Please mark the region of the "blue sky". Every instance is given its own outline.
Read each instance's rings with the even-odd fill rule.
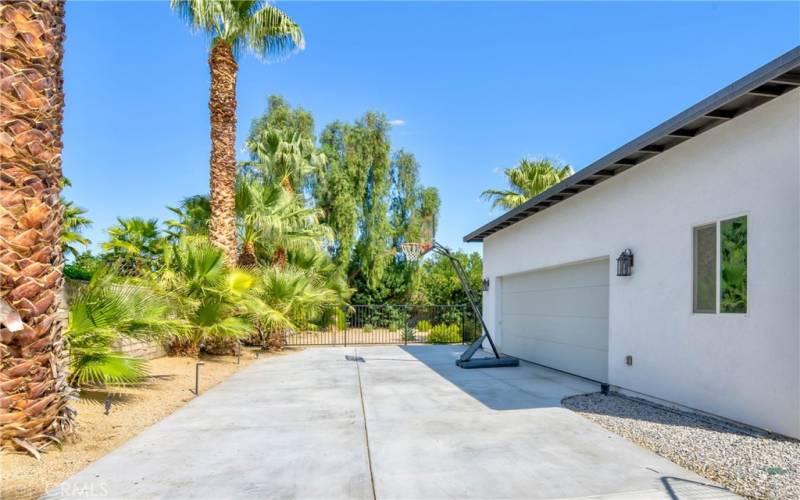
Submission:
[[[238,86],[239,150],[252,119],[265,111],[267,95],[277,93],[313,112],[318,130],[334,119],[353,120],[368,110],[377,110],[405,123],[392,131],[393,148],[412,151],[420,161],[422,182],[439,188],[442,200],[438,240],[453,247],[480,251],[480,245],[461,243],[463,235],[499,214],[478,197],[483,189],[505,185],[500,171],[526,155],[555,157],[580,168],[800,43],[800,3],[344,3],[278,2],[303,27],[308,48],[281,63],[264,64],[248,54],[241,58]],[[207,191],[209,148],[207,38],[192,33],[164,2],[71,2],[67,3],[67,39],[64,65],[66,93],[64,171],[74,184],[65,194],[87,210],[96,224],[86,233],[95,243],[102,241],[117,215],[169,218],[165,205],[176,205],[183,197]]]

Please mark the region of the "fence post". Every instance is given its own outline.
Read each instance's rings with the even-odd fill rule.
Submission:
[[[461,309],[461,326],[462,340],[462,344],[466,343],[465,319],[465,309],[462,304]]]
[[[404,345],[407,345],[408,341],[408,334],[409,330],[410,320],[408,309],[408,305],[404,305],[405,312],[403,316],[404,319],[402,331],[403,341],[404,339]]]
[[[347,318],[348,312],[346,312],[346,318],[349,320],[346,323],[345,328],[343,334],[343,339],[344,345],[346,348],[347,344],[347,332],[349,329],[350,324],[349,319],[350,318]],[[356,315],[358,310],[356,308]]]

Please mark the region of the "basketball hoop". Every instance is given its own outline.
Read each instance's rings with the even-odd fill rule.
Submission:
[[[411,262],[417,261],[419,258],[432,248],[432,244],[428,243],[408,242],[401,244],[401,248],[402,252],[407,260]]]

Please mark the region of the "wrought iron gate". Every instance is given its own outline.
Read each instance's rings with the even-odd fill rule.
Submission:
[[[309,316],[293,319],[297,329],[283,333],[287,345],[297,346],[308,345],[347,345],[384,344],[388,345],[430,343],[446,344],[451,343],[469,343],[480,335],[480,325],[468,305],[404,305],[387,304],[383,305],[355,305],[340,307],[331,307]]]

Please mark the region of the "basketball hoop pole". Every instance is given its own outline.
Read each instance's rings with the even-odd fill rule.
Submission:
[[[456,363],[460,368],[470,368],[518,366],[519,362],[516,358],[501,355],[497,349],[480,310],[477,305],[477,300],[468,282],[462,265],[452,254],[449,249],[435,241],[422,254],[432,251],[447,258],[453,267],[473,312],[480,322],[482,329],[482,335],[472,343],[468,349],[460,356]],[[484,340],[488,340],[495,358],[482,358],[472,359],[473,355],[481,348]]]

